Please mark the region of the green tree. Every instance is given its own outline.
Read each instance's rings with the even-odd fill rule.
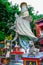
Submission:
[[[11,30],[8,29],[13,25],[13,24],[16,18],[15,17],[15,13],[19,14],[20,13],[18,5],[16,3],[14,6],[10,6],[12,5],[7,1],[9,0],[0,0],[0,31],[3,32],[4,32],[5,36],[9,36],[11,33],[15,34],[14,33],[16,32],[13,32],[15,31],[11,32]],[[0,34],[1,34],[1,33],[0,32]],[[1,39],[0,38],[0,40],[1,40]]]
[[[0,31],[0,41],[4,40],[5,39],[5,35],[4,32]]]

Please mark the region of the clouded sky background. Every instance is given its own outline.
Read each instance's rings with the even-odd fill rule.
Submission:
[[[13,6],[16,2],[19,6],[21,2],[25,2],[29,5],[33,6],[36,14],[37,11],[39,11],[39,14],[43,14],[43,0],[9,0],[10,3],[11,1]]]

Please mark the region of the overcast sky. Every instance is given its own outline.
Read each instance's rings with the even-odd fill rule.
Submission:
[[[13,0],[9,0],[10,3],[12,1],[12,5],[14,5],[16,3],[20,5],[21,2],[25,2],[29,5],[33,6],[36,14],[36,11],[39,11],[39,14],[43,14],[43,0]]]

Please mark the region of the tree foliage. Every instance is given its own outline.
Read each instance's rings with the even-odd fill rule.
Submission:
[[[4,40],[5,36],[4,32],[0,31],[0,39],[1,41]]]
[[[5,36],[9,36],[11,34],[11,30],[10,32],[9,29],[13,24],[15,20],[15,13],[19,14],[20,12],[18,7],[19,6],[15,4],[14,6],[10,6],[12,5],[7,1],[9,0],[0,0],[0,31],[5,33],[3,35],[5,34]],[[1,33],[0,32],[0,34],[1,34]],[[0,38],[0,40],[1,40],[1,39]],[[2,40],[3,40],[3,39],[2,38]]]

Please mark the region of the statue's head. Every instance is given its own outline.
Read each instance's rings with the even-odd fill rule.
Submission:
[[[26,6],[27,8],[27,3],[26,2],[22,2],[20,5],[21,9],[23,7],[21,6]]]
[[[22,13],[26,11],[27,11],[27,3],[25,2],[23,2],[20,4],[21,10]]]
[[[28,10],[27,3],[26,2],[22,2],[20,5],[21,9],[21,14],[25,15],[23,16],[28,16],[29,15]]]

